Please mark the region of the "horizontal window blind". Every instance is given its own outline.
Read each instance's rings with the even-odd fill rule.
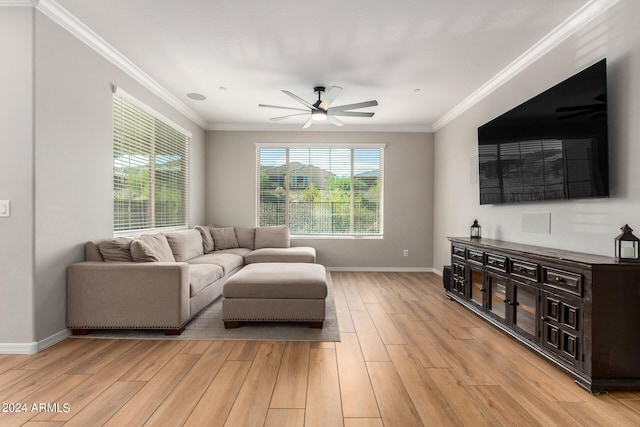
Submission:
[[[257,223],[264,226],[277,225],[288,225],[292,235],[337,235],[378,236],[382,235],[383,146],[347,147],[333,147],[257,146]]]
[[[114,233],[188,226],[189,188],[188,181],[189,173],[189,136],[149,112],[139,107],[116,92],[113,96],[113,177],[114,199]]]

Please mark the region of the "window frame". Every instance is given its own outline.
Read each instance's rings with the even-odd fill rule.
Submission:
[[[112,210],[113,232],[114,236],[123,236],[162,231],[168,231],[189,228],[190,218],[190,143],[193,134],[119,87],[113,85],[112,102],[112,129],[113,133],[112,150],[112,169],[113,173],[112,184],[113,195]],[[181,213],[180,224],[174,224],[166,226],[158,226],[157,224],[161,217],[156,214],[156,207],[154,201],[156,197],[156,188],[154,184],[157,176],[153,177],[149,176],[148,187],[150,203],[155,205],[150,207],[150,226],[134,227],[131,222],[125,227],[117,227],[116,209],[115,205],[118,190],[121,189],[116,182],[117,171],[116,166],[116,150],[123,150],[123,138],[116,134],[122,130],[116,127],[118,120],[122,121],[124,117],[116,118],[116,110],[121,102],[128,103],[128,108],[135,109],[139,119],[148,119],[158,123],[173,132],[177,132],[184,140],[180,139],[178,148],[169,137],[161,139],[153,138],[152,143],[152,148],[148,149],[153,152],[160,147],[177,148],[180,167],[180,174],[179,185],[169,186],[171,190],[181,191]],[[158,163],[154,161],[154,164],[148,163],[150,171],[154,171]],[[152,132],[155,138],[158,133]],[[149,161],[153,156],[149,154]],[[145,153],[139,156],[144,157]]]
[[[355,233],[351,232],[347,233],[310,233],[298,234],[291,230],[291,239],[383,239],[384,235],[384,154],[386,147],[386,143],[277,143],[269,142],[267,143],[256,143],[256,176],[255,189],[256,193],[255,216],[255,222],[257,226],[261,226],[261,176],[260,149],[266,148],[287,150],[287,159],[284,164],[289,164],[288,154],[290,149],[299,149],[308,150],[329,148],[338,149],[347,149],[351,150],[352,161],[350,178],[353,182],[356,177],[353,167],[353,150],[362,149],[380,149],[379,164],[379,176],[378,180],[379,192],[378,211],[379,233]],[[350,197],[351,207],[350,215],[354,215],[353,207],[354,199],[354,188],[352,184]],[[289,196],[287,193],[287,201]],[[288,226],[288,218],[286,221]]]

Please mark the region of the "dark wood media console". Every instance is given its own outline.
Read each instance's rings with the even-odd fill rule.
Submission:
[[[612,258],[495,240],[449,237],[451,244],[451,288],[447,292],[448,297],[460,303],[526,346],[556,364],[575,378],[577,383],[590,392],[597,393],[613,390],[640,390],[640,263],[618,263]]]

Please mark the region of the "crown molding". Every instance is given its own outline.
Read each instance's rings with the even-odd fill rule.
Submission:
[[[307,129],[303,129],[301,124],[242,124],[220,123],[212,123],[207,128],[208,131],[262,131],[266,132],[270,131],[285,132],[363,132],[418,133],[429,133],[433,132],[433,127],[426,125],[417,125],[413,126],[401,125],[346,125],[343,127],[339,127],[331,125],[318,125]]]
[[[589,22],[593,20],[620,0],[591,0],[516,59],[473,93],[439,119],[433,123],[433,130],[437,131],[469,109],[546,54],[572,35]]]
[[[30,7],[35,6],[36,1],[26,0],[0,0],[0,7]]]
[[[53,0],[41,0],[32,2],[36,9],[65,29],[95,51],[133,78],[154,94],[205,130],[209,123],[196,113],[147,74],[73,15]]]

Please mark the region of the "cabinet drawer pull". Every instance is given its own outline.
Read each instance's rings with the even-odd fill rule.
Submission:
[[[565,283],[565,279],[561,277],[557,276],[555,276],[555,281],[561,284],[564,284]]]

